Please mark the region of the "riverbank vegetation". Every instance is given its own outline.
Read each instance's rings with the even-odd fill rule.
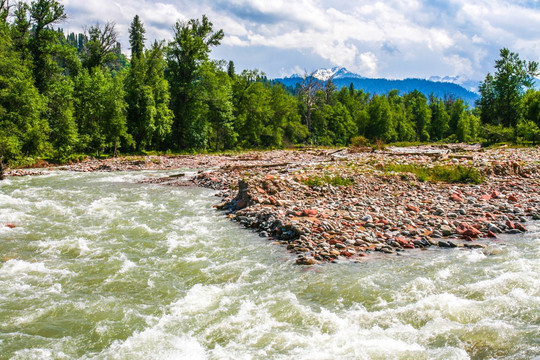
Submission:
[[[210,60],[211,49],[219,45],[225,33],[214,29],[208,17],[175,23],[173,40],[146,43],[144,21],[138,16],[134,17],[129,31],[130,49],[129,58],[122,53],[114,23],[90,25],[83,33],[64,34],[60,27],[66,16],[63,5],[55,0],[35,0],[29,3],[0,0],[0,161],[11,166],[25,164],[38,157],[46,157],[61,162],[79,158],[83,154],[104,154],[158,152],[201,152],[259,148],[279,148],[300,144],[345,146],[353,139],[364,139],[373,144],[400,142],[529,142],[535,144],[540,138],[540,91],[533,90],[533,78],[538,75],[538,63],[522,61],[517,54],[502,48],[493,75],[488,74],[479,89],[481,98],[476,107],[450,96],[444,99],[428,97],[415,90],[409,93],[370,94],[352,87],[337,89],[331,80],[323,83],[307,73],[303,82],[293,89],[268,80],[260,70],[236,71],[233,62]]]

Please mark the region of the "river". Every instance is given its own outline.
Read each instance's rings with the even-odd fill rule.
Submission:
[[[502,237],[486,249],[469,250],[436,248],[365,260],[360,263],[341,263],[310,267],[295,266],[294,259],[286,250],[231,221],[211,207],[219,200],[211,190],[140,184],[136,181],[157,172],[77,173],[55,171],[43,176],[11,178],[0,183],[0,359],[425,359],[531,359],[540,356],[540,225],[528,224],[531,231],[523,236]]]

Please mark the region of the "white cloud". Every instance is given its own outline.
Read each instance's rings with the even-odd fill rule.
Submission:
[[[165,0],[154,2],[139,0],[128,2],[97,0],[65,0],[64,4],[70,18],[65,28],[71,31],[81,31],[83,26],[110,20],[116,21],[126,50],[129,24],[135,14],[139,14],[146,27],[148,40],[171,38],[174,21],[208,16],[216,29],[222,28],[226,35],[222,43],[227,47],[220,54],[236,61],[236,56],[244,56],[241,63],[250,64],[249,48],[254,48],[252,68],[260,68],[272,76],[280,76],[284,69],[304,68],[308,64],[344,66],[369,76],[396,77],[428,77],[432,75],[464,75],[473,79],[481,79],[492,67],[499,48],[508,47],[530,60],[540,60],[540,35],[537,30],[540,19],[540,9],[537,3],[502,0],[449,0],[445,2],[425,0],[360,0],[356,1],[304,0]],[[272,56],[279,51],[280,57]]]
[[[362,73],[368,76],[373,76],[377,75],[377,59],[376,55],[370,52],[368,52],[360,54],[359,59],[361,63],[360,62],[359,68]]]

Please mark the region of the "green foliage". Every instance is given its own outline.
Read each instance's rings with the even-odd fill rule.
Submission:
[[[407,117],[414,126],[416,133],[417,139],[421,141],[426,141],[430,140],[429,132],[431,120],[431,111],[427,103],[427,98],[417,90],[415,90],[404,96],[404,100],[406,108]]]
[[[516,130],[516,134],[520,142],[526,141],[531,141],[535,146],[540,140],[540,129],[536,123],[532,121],[522,119],[518,124]]]
[[[90,71],[84,70],[75,78],[75,98],[74,105],[80,136],[80,147],[82,151],[100,153],[106,150],[112,150],[115,155],[120,144],[120,140],[124,140],[129,145],[132,141],[131,136],[127,133],[126,120],[126,103],[124,99],[123,80],[121,76],[112,77],[109,71],[96,68]]]
[[[459,165],[439,165],[431,167],[428,167],[415,164],[386,164],[384,167],[384,171],[388,172],[409,173],[415,174],[419,181],[445,182],[452,183],[466,183],[479,184],[483,182],[483,178],[476,168],[472,166],[466,167]]]
[[[212,24],[204,14],[202,20],[192,19],[186,22],[177,22],[174,27],[174,38],[169,44],[166,55],[167,59],[167,78],[171,87],[171,101],[174,118],[173,130],[176,144],[179,149],[201,149],[206,147],[207,125],[197,110],[204,106],[196,96],[199,84],[197,80],[201,65],[209,60],[210,47],[219,45],[224,35],[223,30],[213,31]]]
[[[104,27],[97,24],[89,28],[87,36],[88,40],[85,45],[83,52],[83,66],[89,69],[96,67],[101,67],[111,63],[117,59],[116,49],[117,45],[117,39],[118,35],[116,31],[114,23],[107,22]]]
[[[369,140],[363,136],[357,136],[352,138],[351,138],[350,142],[352,147],[362,147],[369,146],[370,144]]]
[[[131,47],[131,60],[139,58],[143,55],[145,36],[144,38],[145,31],[144,27],[138,15],[135,16],[130,26],[129,35],[129,40]]]
[[[444,103],[441,99],[438,99],[433,97],[430,99],[431,119],[431,127],[430,136],[432,140],[440,140],[444,138],[450,128],[449,124],[450,120],[450,117],[446,110]]]
[[[328,184],[334,186],[349,186],[353,184],[354,180],[350,178],[343,177],[337,173],[326,173],[322,176],[310,176],[301,180],[304,184],[310,187],[320,187],[324,186]]]
[[[536,125],[540,126],[540,91],[530,89],[525,95],[523,99],[523,119],[534,122]]]
[[[36,0],[31,2],[29,10],[32,27],[32,36],[29,41],[29,48],[33,63],[33,68],[35,84],[41,93],[45,92],[50,84],[54,81],[59,72],[59,68],[58,64],[54,59],[57,47],[53,46],[58,40],[58,33],[52,29],[52,26],[65,20],[67,16],[64,11],[64,6],[54,0]]]
[[[527,62],[520,59],[518,54],[511,52],[508,49],[504,48],[500,50],[500,57],[495,63],[495,75],[488,74],[478,90],[480,90],[481,98],[478,103],[481,113],[482,122],[497,125],[501,124],[505,127],[510,127],[515,128],[520,120],[522,115],[521,104],[525,89],[533,87],[534,81],[534,77],[538,75],[538,62]]]
[[[501,124],[497,125],[487,124],[482,124],[479,131],[479,137],[485,140],[485,145],[490,145],[505,142],[512,142],[515,138],[515,130],[512,128],[505,127]]]
[[[163,45],[155,41],[151,48],[140,56],[132,59],[132,63],[125,80],[125,84],[127,108],[127,124],[129,133],[133,136],[134,143],[138,151],[151,148],[164,148],[167,139],[171,133],[173,118],[173,113],[168,106],[170,101],[169,82],[165,79],[164,70],[166,65],[163,56]]]
[[[23,156],[37,156],[48,148],[47,139],[49,128],[47,123],[41,116],[45,104],[44,100],[34,85],[28,63],[23,61],[15,50],[6,24],[0,24],[0,155],[4,162],[10,163]]]

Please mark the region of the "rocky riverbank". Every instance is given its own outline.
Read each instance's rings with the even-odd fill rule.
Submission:
[[[369,149],[315,149],[288,151],[253,152],[231,155],[157,156],[87,161],[61,168],[73,171],[157,170],[164,169],[195,169],[199,171],[195,177],[187,177],[182,172],[164,177],[152,176],[143,182],[177,186],[194,185],[218,189],[223,201],[215,207],[238,222],[294,253],[298,264],[309,265],[340,260],[357,261],[374,253],[399,254],[410,249],[423,249],[431,246],[450,247],[481,248],[505,234],[520,234],[527,231],[527,221],[540,219],[540,150],[535,148],[517,149],[502,148],[485,150],[478,147],[458,145],[454,146],[431,146],[407,148],[388,148],[373,152]],[[438,166],[471,168],[483,175],[483,183],[469,184],[423,181],[414,174],[388,171],[388,165],[401,165],[428,168]],[[40,169],[7,171],[7,175],[15,176],[48,171]]]
[[[391,148],[377,152],[368,152],[345,150],[277,151],[245,155],[224,163],[218,168],[201,172],[192,179],[169,177],[148,180],[152,182],[173,185],[194,184],[221,190],[223,202],[215,206],[246,227],[259,231],[260,235],[284,246],[297,257],[297,264],[308,265],[337,260],[356,260],[374,253],[398,254],[409,249],[423,249],[431,246],[448,247],[482,248],[504,234],[520,234],[527,231],[526,222],[540,219],[540,160],[538,149],[499,149],[483,150],[479,148],[421,147],[417,148]],[[389,172],[385,170],[387,164],[413,164],[419,167],[448,166],[462,166],[476,169],[483,177],[482,184],[467,184],[421,181],[413,174]]]

